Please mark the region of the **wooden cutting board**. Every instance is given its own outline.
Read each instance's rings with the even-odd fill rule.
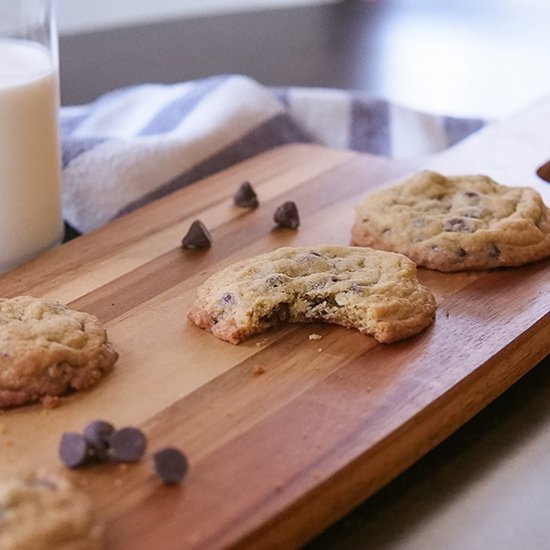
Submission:
[[[545,101],[501,124],[488,127],[460,145],[432,158],[398,161],[308,145],[293,145],[270,151],[151,204],[95,232],[68,243],[33,262],[0,277],[1,295],[51,296],[100,317],[121,356],[114,371],[91,390],[65,398],[61,407],[50,411],[34,406],[7,411],[0,418],[0,472],[5,473],[39,467],[66,474],[91,495],[101,519],[106,522],[107,549],[132,550],[203,548],[289,548],[304,542],[403,471],[517,380],[550,352],[550,261],[490,272],[447,274],[420,270],[420,278],[437,296],[439,308],[434,325],[419,335],[395,345],[382,345],[355,331],[322,324],[283,326],[234,347],[187,323],[186,315],[198,287],[210,274],[236,260],[283,246],[349,242],[354,205],[370,191],[427,166],[448,173],[487,173],[506,185],[531,185],[543,192],[548,203],[550,186],[535,176],[536,169],[550,158],[550,137],[544,121],[550,119],[550,101]],[[164,445],[177,445],[189,455],[190,473],[181,487],[164,487],[153,477],[148,460],[128,467],[113,465],[66,471],[57,457],[57,445],[63,431],[81,431],[89,420],[104,417],[119,427],[138,424],[148,435],[150,453]],[[178,246],[192,219],[200,218],[212,231],[214,243],[209,251],[184,251]],[[297,202],[303,221],[298,231],[274,229],[271,215],[284,199]],[[256,211],[244,211],[233,207],[231,197],[243,179],[252,182],[262,204]],[[323,336],[319,341],[308,339],[313,332]]]

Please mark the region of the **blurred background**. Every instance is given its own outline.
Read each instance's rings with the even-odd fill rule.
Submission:
[[[58,0],[58,16],[61,40],[62,103],[68,104],[84,103],[111,89],[140,82],[174,82],[223,73],[244,73],[267,85],[289,85],[331,87],[361,90],[421,110],[461,116],[502,118],[550,93],[550,71],[547,66],[550,50],[550,2],[546,0],[135,0]]]

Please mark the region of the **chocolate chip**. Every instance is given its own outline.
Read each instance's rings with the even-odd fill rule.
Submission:
[[[200,220],[194,220],[192,223],[187,233],[182,240],[182,247],[191,249],[202,248],[207,248],[211,246],[212,242],[211,236],[208,230]]]
[[[188,461],[185,455],[179,450],[175,448],[165,448],[153,454],[153,468],[158,477],[166,484],[176,484],[181,482],[188,470]]]
[[[478,193],[474,192],[468,191],[463,194],[468,198],[474,198],[479,196]]]
[[[110,436],[109,441],[113,457],[118,460],[124,462],[137,462],[142,456],[145,450],[146,444],[146,439],[143,433],[139,429],[132,427],[126,427],[116,431]]]
[[[106,421],[102,420],[96,420],[89,423],[85,428],[83,433],[84,437],[89,444],[93,446],[105,448],[110,447],[109,438],[114,430],[113,425]]]
[[[461,247],[459,247],[457,251],[457,255],[462,258],[467,256],[467,254],[466,250]]]
[[[547,182],[550,182],[550,161],[548,161],[537,169],[536,173],[539,177]]]
[[[103,420],[96,420],[89,423],[85,428],[83,433],[84,437],[88,444],[91,457],[101,462],[107,462],[111,459],[108,452],[110,445],[109,439],[115,428],[109,423]]]
[[[259,204],[257,196],[254,190],[249,182],[245,180],[240,186],[233,198],[235,205],[239,207],[246,208],[257,208]]]
[[[460,218],[452,218],[447,220],[446,220],[443,227],[445,231],[454,232],[470,232],[472,231],[464,219]]]
[[[296,229],[300,223],[298,211],[297,207],[295,203],[291,201],[287,201],[277,208],[273,218],[276,224],[282,227],[293,229]]]
[[[387,235],[391,233],[391,229],[389,228],[385,228],[382,230],[382,234],[385,235]]]
[[[493,258],[497,258],[500,256],[501,252],[499,248],[493,243],[490,243],[487,247],[487,253],[489,257]]]
[[[81,434],[70,432],[62,434],[62,437],[59,448],[59,455],[63,463],[70,468],[76,468],[83,465],[88,461],[89,455],[89,448],[86,439]]]
[[[284,283],[284,278],[282,274],[275,274],[268,276],[265,281],[265,283],[269,286],[273,288],[276,288]]]
[[[226,292],[221,296],[220,301],[223,307],[224,306],[230,305],[235,303],[235,298],[233,294],[229,292]]]
[[[282,303],[261,318],[262,321],[271,325],[276,325],[282,322],[287,322],[290,318],[290,308],[288,304]]]

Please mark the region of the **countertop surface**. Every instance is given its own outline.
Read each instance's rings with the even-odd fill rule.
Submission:
[[[247,74],[267,85],[303,85],[359,89],[416,107],[460,115],[487,117],[503,116],[550,92],[550,73],[538,70],[550,49],[550,39],[546,24],[550,9],[541,2],[464,2],[455,7],[452,2],[410,2],[344,2],[328,6],[314,6],[165,22],[63,37],[60,44],[63,105],[83,103],[110,89],[141,82],[171,82],[199,78],[212,74],[237,72]],[[538,550],[548,548],[550,504],[548,454],[550,441],[550,361],[548,357],[519,382],[412,467],[310,543],[308,549],[346,548],[480,550],[492,548]],[[425,40],[412,41],[418,48],[409,63],[423,63],[412,73],[403,66],[398,54],[404,46],[396,38],[413,40],[420,31]],[[441,38],[446,29],[455,29],[451,37]],[[454,52],[455,58],[440,59],[444,53]]]

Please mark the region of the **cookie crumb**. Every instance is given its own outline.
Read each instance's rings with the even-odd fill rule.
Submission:
[[[313,333],[308,336],[309,340],[318,340],[322,339],[322,335],[314,333]]]
[[[46,409],[53,409],[57,408],[62,404],[62,400],[59,396],[45,395],[41,400],[42,405]]]
[[[320,348],[319,347],[317,351],[319,352],[322,352],[323,350],[323,348],[321,347]]]
[[[266,371],[264,367],[260,365],[256,365],[253,369],[252,371],[253,375],[257,376],[265,373]]]

